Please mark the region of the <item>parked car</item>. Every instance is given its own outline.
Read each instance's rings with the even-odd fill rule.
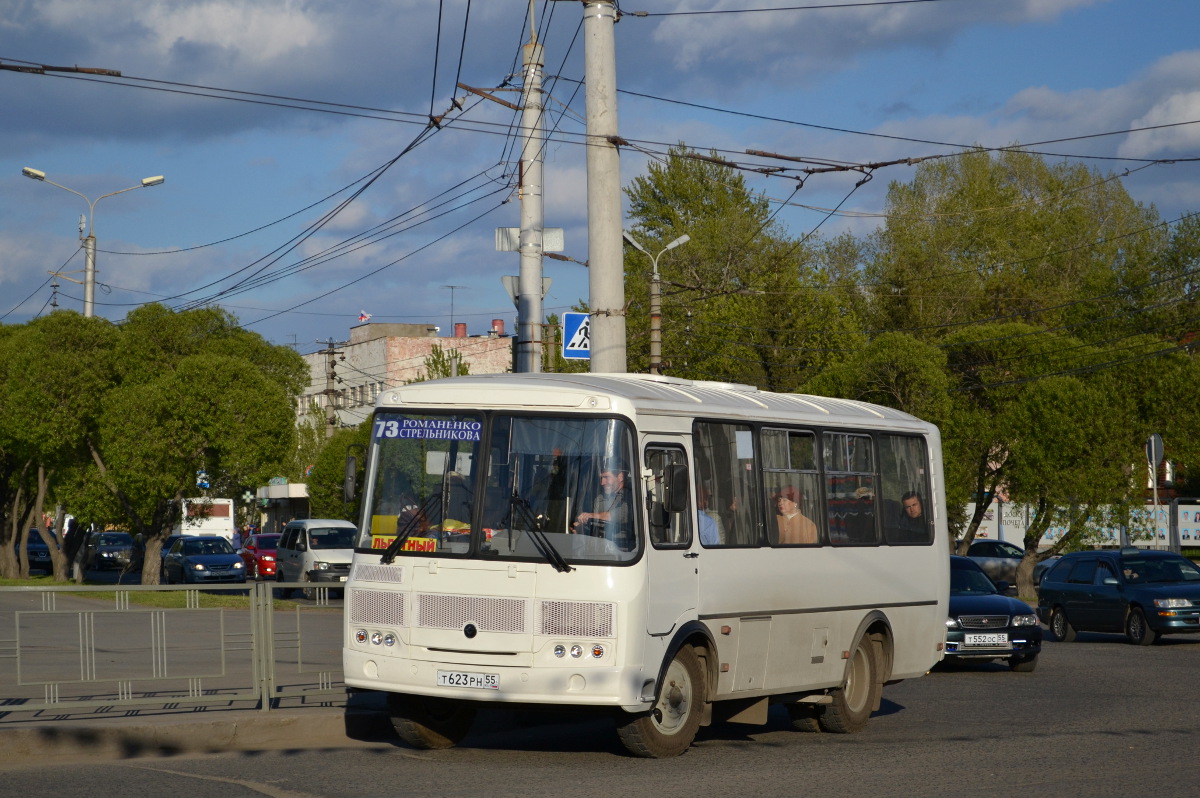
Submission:
[[[85,570],[105,570],[109,569],[136,570],[141,567],[143,556],[143,549],[128,532],[118,531],[93,532],[84,544],[83,566]]]
[[[970,545],[967,556],[978,563],[992,581],[1005,581],[1015,585],[1017,580],[1016,572],[1025,554],[1025,550],[1009,542],[994,540],[976,540]],[[1049,558],[1035,564],[1032,579],[1034,586],[1039,585],[1043,575],[1054,563],[1057,558]]]
[[[38,529],[32,528],[28,531],[27,546],[27,558],[30,569],[43,569],[47,574],[52,573],[52,564],[48,545],[42,538]]]
[[[246,566],[248,578],[260,579],[265,578],[274,578],[276,574],[276,550],[278,541],[281,536],[273,533],[253,534],[245,540],[239,552]]]
[[[163,555],[162,568],[162,582],[169,585],[178,582],[190,584],[228,582],[244,583],[246,579],[246,568],[242,559],[225,538],[218,536],[195,536],[185,535],[176,539],[169,550]]]
[[[1164,634],[1200,632],[1200,568],[1186,558],[1173,553],[1128,547],[1118,550],[1081,551],[1065,554],[1044,577],[1039,592],[1038,617],[1048,624],[1057,639],[1068,642],[1074,640],[1077,631],[1123,632],[1132,644],[1148,645]]]
[[[307,582],[339,585],[347,580],[358,530],[353,523],[338,519],[305,519],[290,522],[284,527],[276,552],[277,580],[281,582]],[[315,598],[315,588],[304,588],[305,598]],[[284,598],[290,593],[290,588],[281,588]]]
[[[1009,585],[1004,581],[995,584],[975,561],[967,557],[951,556],[949,615],[946,621],[946,661],[982,661],[1004,659],[1014,672],[1032,672],[1036,667],[1043,636],[1034,611],[1028,604],[1006,595]]]

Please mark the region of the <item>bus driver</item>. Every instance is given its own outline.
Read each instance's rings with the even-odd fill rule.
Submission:
[[[587,534],[589,525],[594,521],[605,522],[612,529],[611,536],[628,527],[630,522],[629,500],[626,489],[626,472],[616,463],[607,463],[600,475],[601,492],[594,500],[592,512],[582,512],[576,518],[572,528],[575,532]]]

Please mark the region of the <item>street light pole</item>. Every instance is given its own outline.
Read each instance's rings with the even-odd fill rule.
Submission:
[[[635,248],[652,259],[652,272],[650,288],[650,354],[649,373],[655,375],[661,374],[661,285],[658,267],[658,259],[666,252],[689,241],[691,236],[685,234],[670,242],[656,255],[652,255],[626,231],[622,235]]]
[[[133,186],[103,195],[92,200],[80,192],[47,179],[45,172],[25,166],[22,171],[23,176],[52,185],[81,197],[89,204],[88,225],[88,236],[84,239],[85,257],[85,284],[84,316],[89,318],[94,315],[94,304],[96,261],[96,240],[93,227],[94,206],[102,199],[132,190],[159,185],[166,181],[163,175],[144,178],[139,185]]]

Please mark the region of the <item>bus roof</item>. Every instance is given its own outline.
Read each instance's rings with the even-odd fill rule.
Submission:
[[[830,397],[767,392],[745,384],[688,380],[657,375],[622,373],[537,373],[507,374],[470,375],[410,384],[383,391],[379,398],[379,407],[404,406],[503,407],[537,409],[576,409],[625,413],[750,418],[768,417],[813,423],[898,425],[911,428],[930,426],[911,415],[895,409],[864,402]]]

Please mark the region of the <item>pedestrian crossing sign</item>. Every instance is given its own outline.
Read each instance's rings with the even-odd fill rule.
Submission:
[[[562,354],[565,359],[590,359],[590,316],[586,313],[567,312],[563,314],[563,347]]]

